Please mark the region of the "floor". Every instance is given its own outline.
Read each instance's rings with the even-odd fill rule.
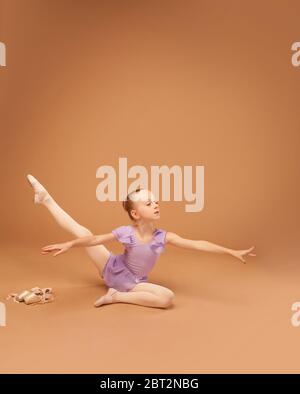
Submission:
[[[280,372],[299,372],[300,328],[291,324],[291,305],[300,299],[298,263],[292,255],[284,270],[284,256],[279,254],[260,256],[248,258],[246,266],[229,255],[220,255],[172,248],[163,253],[149,276],[149,281],[168,287],[176,293],[174,304],[170,309],[161,309],[121,303],[94,308],[92,303],[107,290],[104,283],[95,270],[84,250],[78,249],[57,257],[40,255],[40,244],[29,245],[2,243],[0,258],[0,301],[6,305],[6,326],[0,328],[0,346],[1,350],[0,371],[7,373],[147,373]],[[52,287],[55,293],[55,299],[52,303],[30,306],[5,299],[8,293],[35,287]]]

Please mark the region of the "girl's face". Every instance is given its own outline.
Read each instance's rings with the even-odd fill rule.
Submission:
[[[152,220],[156,220],[160,218],[160,213],[159,209],[158,202],[155,198],[154,194],[150,191],[144,189],[136,193],[133,197],[134,204],[134,208],[131,213],[135,220],[141,219]]]

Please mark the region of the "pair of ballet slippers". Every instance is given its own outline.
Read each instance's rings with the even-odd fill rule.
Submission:
[[[7,299],[11,299],[11,298],[16,302],[24,302],[24,303],[29,305],[36,304],[42,304],[50,302],[54,300],[54,297],[52,292],[52,288],[43,288],[35,287],[30,290],[31,291],[25,290],[20,293],[12,293],[8,295]]]

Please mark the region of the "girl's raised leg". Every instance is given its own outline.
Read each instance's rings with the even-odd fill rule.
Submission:
[[[73,235],[78,238],[87,236],[92,234],[92,232],[77,222],[68,214],[62,209],[48,192],[38,181],[38,180],[31,175],[27,175],[27,179],[30,184],[33,188],[35,193],[34,196],[34,203],[44,205],[49,211],[60,226]],[[103,269],[107,261],[110,254],[107,248],[103,245],[95,245],[97,246],[85,247],[86,251],[101,275]]]

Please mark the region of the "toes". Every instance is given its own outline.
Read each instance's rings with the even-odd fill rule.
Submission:
[[[94,306],[98,307],[102,305],[109,304],[113,302],[112,297],[110,296],[105,295],[105,296],[100,297],[94,304]]]
[[[113,293],[114,294],[119,291],[113,288],[109,288],[109,289],[106,294],[102,296],[98,299],[95,301],[94,306],[97,307],[105,304],[109,304],[114,303]]]
[[[97,307],[102,305],[104,300],[103,301],[103,297],[100,297],[99,299],[95,301],[94,306]]]

